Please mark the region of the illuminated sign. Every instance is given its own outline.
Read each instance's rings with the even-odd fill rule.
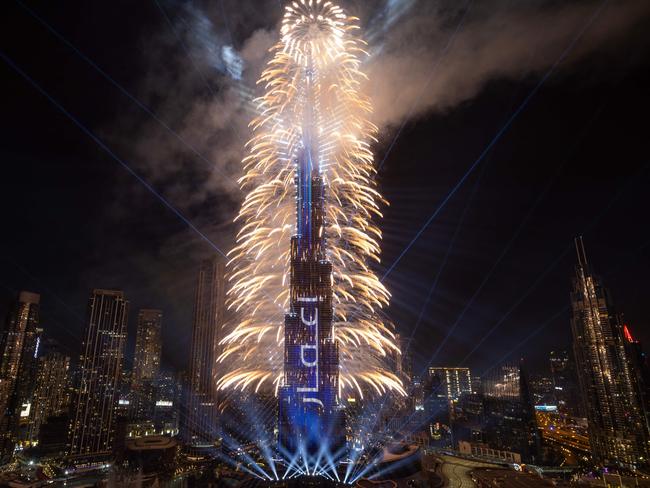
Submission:
[[[535,410],[545,412],[552,412],[557,411],[557,406],[553,405],[536,405],[535,408]]]
[[[119,405],[129,405],[130,403],[130,401],[126,399],[119,399],[118,402]]]
[[[164,400],[159,400],[157,401],[156,401],[155,405],[159,407],[169,407],[173,406],[173,402],[172,401]]]
[[[22,406],[20,413],[20,416],[21,418],[28,417],[30,413],[31,407],[31,403],[29,402],[25,403],[23,403]]]
[[[300,344],[300,357],[301,365],[307,369],[307,386],[297,387],[296,392],[305,394],[302,398],[303,403],[315,403],[324,408],[322,401],[315,396],[319,390],[319,379],[318,360],[319,356],[318,343],[318,307],[315,306],[318,298],[298,297],[297,302],[307,304],[300,307],[300,316],[301,324],[307,327],[310,332],[310,339],[307,344]],[[305,315],[307,309],[307,318]]]

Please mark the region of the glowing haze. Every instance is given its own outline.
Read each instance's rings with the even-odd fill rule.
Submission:
[[[258,116],[250,123],[254,135],[247,145],[248,155],[243,159],[244,175],[238,180],[245,196],[236,220],[240,226],[236,246],[230,251],[228,304],[235,317],[222,341],[223,352],[219,358],[226,372],[218,381],[219,389],[277,389],[283,378],[284,313],[287,309],[289,296],[289,254],[291,237],[296,231],[296,159],[302,143],[305,112],[310,113],[316,127],[318,165],[326,186],[325,225],[320,230],[325,237],[328,258],[333,267],[334,333],[340,349],[340,389],[350,389],[361,395],[370,391],[381,393],[390,390],[404,393],[401,381],[386,367],[389,356],[400,354],[391,325],[385,320],[382,309],[388,305],[390,294],[371,269],[371,261],[379,262],[381,233],[374,221],[381,217],[381,206],[386,203],[377,190],[374,182],[375,168],[370,146],[377,129],[369,120],[372,109],[369,99],[359,90],[365,75],[360,71],[364,42],[355,36],[358,18],[348,17],[337,5],[319,0],[303,0],[286,6],[281,29],[281,40],[271,50],[273,55],[258,83],[263,84],[265,93],[256,101]],[[306,89],[307,77],[313,77],[314,93]],[[308,69],[306,61],[308,57],[315,61]]]

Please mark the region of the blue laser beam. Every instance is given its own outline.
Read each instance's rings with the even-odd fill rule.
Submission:
[[[382,283],[383,282],[437,216],[480,163],[484,160],[486,156],[512,125],[517,118],[523,111],[545,83],[554,73],[558,67],[567,57],[584,34],[599,16],[602,11],[609,0],[603,0],[587,21],[554,63],[546,72],[518,107],[497,132],[492,139],[456,184],[455,184],[432,214],[409,243],[402,251],[381,278]]]
[[[545,267],[545,271],[508,310],[490,330],[485,334],[480,342],[475,345],[474,349],[461,360],[459,365],[463,365],[485,341],[508,317],[536,288],[543,280],[548,273],[560,262],[569,251],[573,249],[573,243],[570,243],[554,260],[550,265]],[[600,213],[594,217],[591,221],[585,228],[585,233],[594,228],[603,216],[623,194],[628,194],[627,189],[630,185],[640,180],[640,176],[650,167],[650,163],[646,163],[635,174],[630,177],[628,181],[610,200]],[[546,321],[523,340],[509,351],[504,357],[505,359],[558,317],[558,314],[562,313],[565,309],[563,309]],[[416,414],[414,413],[407,419],[407,423]],[[639,250],[650,244],[649,242],[642,245]],[[429,397],[437,392],[438,387],[435,391],[431,393]],[[499,363],[495,363],[488,371]]]
[[[504,247],[499,255],[479,285],[465,305],[463,309],[448,331],[444,338],[439,344],[431,358],[429,365],[433,362],[452,335],[463,318],[492,276],[504,258],[508,253],[519,236],[524,229],[555,181],[555,177],[552,177],[527,213],[510,239]],[[559,169],[565,165],[562,164]]]
[[[461,313],[439,345],[428,364],[429,365],[433,362],[455,330],[457,326],[491,277],[502,260],[509,251],[515,241],[521,233],[534,213],[550,190],[556,179],[562,171],[570,158],[570,154],[578,147],[596,119],[600,116],[605,104],[601,104],[587,122],[580,135],[573,144],[573,146],[564,160],[557,168],[554,175],[548,182],[528,212],[511,238],[503,249],[499,256],[488,272],[475,292],[465,306]],[[462,360],[460,364],[463,364],[469,357],[469,355]],[[488,336],[494,331],[490,330]]]
[[[571,244],[564,249],[555,259],[550,265],[545,268],[544,272],[540,274],[524,293],[506,312],[494,325],[487,333],[483,335],[481,339],[469,353],[460,361],[460,365],[464,364],[466,360],[474,354],[478,349],[505,320],[522,304],[546,277],[568,253],[572,249],[573,245]]]
[[[454,233],[448,245],[444,256],[434,280],[430,288],[425,301],[421,309],[417,320],[408,342],[406,349],[408,350],[413,339],[420,325],[431,298],[437,287],[440,278],[445,268],[452,250],[463,226],[466,217],[472,202],[477,192],[484,174],[484,170],[480,175],[474,186],[466,204],[463,209],[462,213],[454,231]]]
[[[224,24],[228,33],[231,45],[232,46],[234,47],[234,41],[232,33],[228,22],[224,1],[222,0],[219,1],[222,13]]]
[[[473,0],[469,0],[467,3],[461,18],[433,67],[425,83],[415,101],[411,105],[407,114],[394,137],[377,169],[377,174],[382,169],[386,161],[394,146],[411,117],[414,111],[432,80],[434,75],[442,61],[451,47],[464,22]]]
[[[524,294],[501,318],[482,338],[475,346],[469,354],[468,353],[459,364],[462,365],[491,335],[505,320],[532,292],[541,282],[546,275],[558,264],[567,253],[573,249],[573,243],[570,243],[563,251],[545,270],[538,278],[528,289]],[[603,209],[599,214],[594,217],[581,234],[583,234],[593,229],[604,215],[625,192],[624,190],[628,187],[630,183],[635,183],[641,175],[650,167],[650,163],[645,163],[628,181],[614,196]]]
[[[160,11],[165,19],[170,28],[170,29],[177,39],[190,62],[193,68],[201,78],[213,97],[215,93],[209,81],[203,72],[198,66],[187,45],[182,38],[175,28],[173,23],[171,19],[167,13],[158,0],[153,0],[157,7]]]
[[[215,169],[235,188],[241,191],[236,182],[202,154],[184,138],[176,132],[151,109],[134,96],[98,65],[82,52],[34,11],[28,7],[20,0],[15,0],[27,13],[35,19],[57,38],[94,69],[123,94],[157,122],[163,128],[192,152],[197,157],[210,166],[210,168]]]
[[[77,118],[66,109],[32,78],[9,58],[4,52],[0,51],[0,58],[52,104],[103,150],[117,162],[130,174],[183,222],[206,242],[216,251],[226,258],[226,254],[188,219],[159,193],[157,192],[155,188],[139,175],[123,160],[118,156],[99,138]]]
[[[570,306],[566,305],[559,310],[535,329],[527,336],[516,345],[512,349],[496,362],[484,371],[480,376],[483,377],[490,371],[501,364],[512,354],[540,332],[551,323],[567,312]]]

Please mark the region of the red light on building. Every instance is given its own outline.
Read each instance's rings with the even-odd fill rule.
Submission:
[[[625,339],[630,343],[635,342],[631,334],[627,325],[624,325],[623,327]]]

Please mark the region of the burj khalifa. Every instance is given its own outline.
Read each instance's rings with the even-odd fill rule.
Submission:
[[[325,215],[325,184],[320,171],[317,133],[315,129],[313,105],[313,71],[307,68],[304,95],[308,101],[305,105],[302,124],[302,143],[295,159],[296,169],[296,234],[291,238],[290,267],[290,299],[289,310],[285,317],[284,340],[284,383],[280,390],[279,401],[279,445],[290,453],[301,451],[312,452],[327,443],[338,444],[340,418],[337,401],[339,366],[339,351],[333,336],[332,267],[326,256],[326,241],[323,234]]]

